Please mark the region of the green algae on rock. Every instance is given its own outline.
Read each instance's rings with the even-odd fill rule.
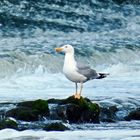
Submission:
[[[58,101],[58,103],[59,103],[56,109],[58,111],[56,111],[59,117],[64,119],[65,118],[71,123],[81,123],[86,122],[99,123],[99,119],[100,109],[99,105],[95,103],[92,103],[89,99],[81,97],[80,99],[75,99],[74,96],[71,96],[65,99],[59,100],[60,101],[56,100],[56,102]],[[55,100],[53,100],[53,104],[55,102]]]
[[[45,100],[38,99],[40,100],[30,101],[22,102],[18,104],[17,103],[17,107],[6,112],[6,116],[11,117],[13,117],[18,120],[29,121],[37,121],[39,120],[39,116],[40,117],[46,116],[45,117],[49,115],[49,111],[48,102]]]
[[[48,115],[49,114],[49,110],[48,103],[46,100],[38,99],[39,100],[32,101],[28,101],[22,102],[17,105],[20,107],[25,107],[29,108],[33,110],[37,110],[38,113],[42,115]]]
[[[13,119],[9,118],[5,118],[1,120],[0,121],[0,130],[3,129],[7,128],[18,129],[18,125],[16,121]]]
[[[51,123],[46,125],[43,129],[43,130],[50,131],[62,131],[69,130],[69,128],[62,123],[60,122],[54,122],[56,123]]]
[[[46,117],[53,120],[59,120],[68,122],[73,123],[82,123],[86,122],[99,123],[99,119],[100,109],[99,105],[96,103],[92,103],[89,99],[81,97],[80,99],[75,99],[74,96],[70,96],[70,97],[60,100],[62,99],[54,99],[44,100],[38,99],[40,100],[22,102],[17,104],[17,107],[10,110],[6,112],[6,117],[12,117],[18,120],[27,121],[39,121],[41,118]],[[49,103],[53,102],[53,105],[55,102],[55,108],[52,107],[51,106],[49,110],[48,103],[49,101]]]

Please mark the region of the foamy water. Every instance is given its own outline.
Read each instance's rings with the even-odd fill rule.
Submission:
[[[42,98],[48,99],[49,98],[64,98],[73,94],[74,94],[75,90],[75,84],[66,79],[64,75],[61,73],[57,73],[53,74],[49,73],[44,73],[40,72],[43,70],[39,70],[34,73],[35,74],[30,74],[16,75],[9,78],[4,78],[0,80],[0,91],[1,95],[0,98],[0,102],[11,101],[13,102],[25,100],[30,100]],[[138,71],[133,71],[127,67],[121,64],[117,64],[119,65],[108,67],[102,71],[104,71],[111,74],[105,79],[97,80],[93,80],[86,83],[84,85],[83,95],[92,99],[95,99],[100,96],[114,97],[118,98],[119,97],[125,97],[123,98],[130,97],[138,99],[139,99],[139,87],[140,79],[138,76],[140,72]]]
[[[1,134],[2,139],[0,138],[2,140],[10,139],[13,140],[31,139],[38,140],[53,140],[51,139],[60,140],[72,140],[70,139],[79,140],[85,140],[85,139],[89,140],[93,139],[98,140],[113,140],[111,139],[120,140],[139,140],[140,136],[140,134],[138,130],[103,130],[97,131],[99,130],[89,131],[91,130],[85,131],[74,131],[58,132],[54,132],[36,131],[28,130],[20,132],[13,130],[9,129],[5,129],[5,130],[0,131],[0,136]]]
[[[98,103],[102,106],[116,105],[119,110],[117,116],[121,119],[130,111],[140,107],[140,24],[140,7],[137,0],[129,1],[129,4],[123,3],[119,5],[113,1],[100,1],[96,0],[78,1],[39,1],[29,0],[12,1],[7,0],[0,2],[0,85],[0,103],[5,102],[16,102],[39,99],[60,98],[65,98],[75,93],[75,85],[66,79],[62,73],[63,60],[64,55],[55,53],[53,48],[66,44],[72,44],[75,48],[76,58],[83,62],[88,64],[93,68],[100,72],[106,72],[111,74],[107,78],[99,80],[90,81],[84,84],[82,96],[87,97],[93,101]],[[73,131],[59,132],[47,132],[39,130],[34,131],[30,130],[20,132],[15,130],[9,129],[0,130],[0,139],[3,140],[9,139],[16,140],[30,139],[51,140],[64,140],[74,139],[89,140],[93,139],[98,140],[140,140],[140,126],[138,121],[124,122],[119,121],[115,123],[99,124],[83,124],[75,128],[75,125],[71,125]]]

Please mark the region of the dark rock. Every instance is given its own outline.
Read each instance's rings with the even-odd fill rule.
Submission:
[[[81,98],[79,101],[79,99],[75,99],[74,96],[71,96],[65,99],[54,99],[54,98],[46,100],[49,102],[47,103],[54,104],[58,104],[62,105],[62,104],[75,103],[73,104],[78,103],[79,104],[82,100],[81,99],[83,99],[81,96]],[[84,99],[85,101],[90,102],[91,102],[88,98],[84,98]],[[77,102],[78,101],[80,102]]]
[[[44,100],[39,100],[41,99],[34,101],[30,101],[19,103],[16,108],[10,110],[6,112],[6,116],[11,117],[13,117],[18,120],[29,121],[38,121],[40,117],[46,116],[45,117],[49,115],[49,113],[48,102]]]
[[[50,119],[55,120],[59,120],[66,121],[67,120],[66,115],[66,106],[64,105],[58,105],[56,106],[51,108],[50,113]]]
[[[107,108],[102,108],[104,107],[101,108],[100,121],[105,122],[116,122],[116,117],[117,119],[116,113],[118,110],[116,106],[111,106]]]
[[[23,102],[18,104],[18,107],[26,107],[32,110],[37,110],[40,115],[48,115],[49,114],[49,110],[48,103],[46,100],[42,100],[41,99],[33,101],[29,101]]]
[[[16,108],[14,108],[6,112],[6,117],[12,117],[18,120],[29,121],[38,121],[42,119],[40,118],[47,117],[52,120],[61,120],[66,122],[68,121],[71,123],[82,123],[86,122],[99,123],[99,119],[100,109],[99,105],[95,103],[92,103],[89,99],[81,97],[80,99],[75,99],[74,96],[72,96],[70,97],[65,99],[59,100],[61,99],[51,99],[47,101],[45,100],[28,101],[19,103],[17,104]],[[51,103],[50,106],[50,111],[48,107],[48,102]]]
[[[0,116],[1,118],[5,116],[5,110],[0,110]]]
[[[140,108],[138,108],[138,109],[129,113],[128,116],[125,117],[125,120],[129,121],[132,120],[140,120]]]
[[[12,119],[8,118],[7,118],[0,120],[0,130],[3,129],[7,128],[18,129],[18,125],[16,121]]]
[[[18,120],[29,121],[38,121],[39,117],[39,114],[37,110],[32,110],[28,108],[24,107],[17,107],[19,108],[15,108],[10,110],[6,112],[6,116],[8,117],[12,117]]]
[[[86,122],[99,123],[99,117],[100,109],[98,105],[99,104],[93,103],[88,99],[84,99],[82,96],[80,99],[75,99],[74,96],[72,96],[66,99],[62,99],[64,100],[59,101],[59,105],[56,108],[57,115],[63,120],[65,119],[69,121],[71,123],[81,123]]]
[[[60,104],[64,104],[62,105],[67,104],[74,104],[78,105],[83,108],[88,108],[90,102],[91,104],[91,101],[89,99],[81,97],[80,99],[77,99],[73,96],[71,96],[65,99],[61,100]]]
[[[50,131],[63,131],[68,130],[70,129],[63,124],[64,123],[58,122],[54,122],[56,123],[47,124],[43,129],[43,130]]]
[[[46,100],[49,102],[47,103],[54,104],[59,104],[64,100],[62,99],[57,99],[54,98]]]
[[[66,116],[67,120],[71,123],[79,123],[84,119],[81,118],[82,114],[84,111],[83,111],[81,107],[80,109],[80,106],[73,104],[68,104],[66,110]]]

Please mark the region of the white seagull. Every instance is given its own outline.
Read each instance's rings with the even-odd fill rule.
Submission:
[[[63,72],[67,78],[71,81],[75,83],[76,87],[76,91],[74,97],[78,99],[80,99],[83,86],[83,83],[89,80],[96,79],[100,79],[104,78],[109,74],[101,73],[97,73],[96,70],[92,69],[88,66],[84,65],[82,65],[77,62],[76,61],[74,57],[74,49],[71,45],[67,44],[69,45],[65,45],[59,48],[55,48],[55,51],[60,52],[64,52],[65,54],[65,56],[63,68]],[[78,86],[76,85],[79,83],[81,84],[80,91],[79,93],[77,90]]]

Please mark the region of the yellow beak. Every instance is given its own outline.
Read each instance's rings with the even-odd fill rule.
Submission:
[[[55,48],[55,51],[60,52],[64,49],[62,48]]]

